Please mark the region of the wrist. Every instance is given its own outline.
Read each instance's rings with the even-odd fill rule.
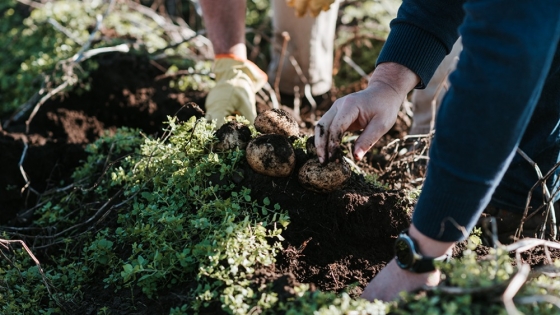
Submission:
[[[453,242],[443,242],[432,239],[422,234],[412,223],[409,229],[409,233],[410,237],[414,239],[418,245],[418,249],[422,255],[429,257],[438,257],[450,252],[453,247],[455,243]]]
[[[408,68],[397,63],[389,62],[378,64],[372,75],[368,86],[383,84],[389,86],[399,95],[406,96],[420,81],[418,75]]]

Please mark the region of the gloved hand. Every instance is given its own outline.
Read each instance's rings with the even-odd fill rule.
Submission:
[[[209,120],[217,119],[217,128],[225,123],[224,118],[233,114],[239,114],[243,116],[252,123],[256,117],[255,96],[256,92],[264,86],[267,81],[267,75],[253,63],[248,60],[241,60],[232,55],[217,55],[214,65],[214,72],[216,76],[216,86],[212,88],[207,97],[205,105],[206,111],[206,118]]]
[[[297,17],[304,17],[309,9],[311,16],[315,17],[319,14],[321,10],[325,11],[329,10],[330,6],[335,0],[286,0],[288,6],[295,8]]]

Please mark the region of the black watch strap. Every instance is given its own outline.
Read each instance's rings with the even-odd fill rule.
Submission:
[[[425,257],[420,253],[418,251],[418,246],[415,240],[410,237],[407,228],[401,232],[395,244],[397,264],[403,269],[418,273],[422,273],[434,271],[436,269],[433,261],[444,261],[449,259],[451,255],[447,254],[437,257]]]

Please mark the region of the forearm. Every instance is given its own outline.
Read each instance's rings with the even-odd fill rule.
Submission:
[[[521,1],[514,4],[506,0],[473,2],[465,5],[467,16],[461,30],[464,46],[456,71],[450,77],[451,87],[439,110],[436,125],[436,134],[430,150],[430,161],[426,180],[413,217],[414,224],[422,233],[432,238],[444,241],[455,241],[466,237],[492,196],[508,167],[531,119],[549,72],[559,39],[560,25],[558,19],[560,4],[551,5],[552,1]],[[499,10],[507,4],[508,11]]]
[[[247,56],[245,42],[245,26],[246,0],[200,0],[203,13],[203,18],[209,38],[213,45],[215,55],[222,54],[232,54],[242,59],[246,59]]]

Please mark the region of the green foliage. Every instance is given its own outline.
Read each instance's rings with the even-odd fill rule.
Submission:
[[[247,2],[246,24],[250,27],[257,27],[267,20],[267,17],[269,13],[270,4],[270,0],[251,0]]]
[[[362,70],[369,74],[373,71],[378,56],[384,43],[384,39],[388,36],[389,30],[389,23],[396,16],[397,10],[402,1],[400,0],[369,0],[365,1],[352,1],[347,4],[342,4],[341,8],[340,18],[335,41],[335,49],[352,59]],[[340,59],[340,66],[334,78],[335,84],[338,87],[344,86],[361,79],[361,75],[349,65]]]
[[[182,91],[208,91],[215,85],[214,81],[210,79],[211,68],[211,64],[210,60],[205,62],[198,62],[186,67],[187,74],[178,76],[178,78],[170,81],[170,87]],[[173,65],[168,68],[166,74],[169,75],[174,75],[179,74],[180,69],[177,65]]]
[[[452,260],[448,263],[438,263],[442,274],[442,284],[432,292],[416,294],[403,294],[403,300],[395,307],[390,310],[395,314],[432,314],[436,315],[453,314],[461,315],[486,314],[507,314],[500,297],[512,278],[517,272],[508,253],[503,248],[491,249],[489,255],[482,260],[471,250],[464,251],[461,259]],[[550,303],[539,303],[536,299],[521,303],[526,297],[545,296],[557,297],[560,293],[560,285],[557,280],[540,275],[528,280],[514,299],[517,309],[524,314],[558,314],[560,310]],[[557,269],[560,265],[558,259],[555,263]]]
[[[5,36],[0,36],[0,44],[3,48],[0,52],[0,115],[12,111],[28,101],[37,91],[42,96],[52,89],[64,82],[68,82],[70,87],[78,86],[84,88],[88,87],[86,79],[90,71],[95,70],[98,66],[92,59],[76,65],[69,60],[88,42],[91,32],[97,24],[96,17],[104,14],[108,6],[107,2],[92,0],[78,1],[64,0],[46,1],[40,8],[32,10],[30,15],[25,18],[21,15],[21,7],[17,9],[15,0],[7,0],[0,3],[0,29]],[[103,21],[100,32],[109,33],[110,37],[96,34],[90,48],[97,48],[127,43],[137,52],[150,54],[163,49],[169,45],[170,39],[163,29],[154,20],[127,6],[126,2],[117,1]],[[189,57],[178,53],[179,49],[186,51],[189,44],[185,43],[176,49],[167,52],[171,55],[180,55],[183,59]],[[195,76],[189,86],[196,87],[205,84],[203,79]],[[200,66],[189,60],[194,71],[199,71]]]
[[[85,41],[89,35],[87,29],[95,24],[95,14],[99,12],[100,7],[92,7],[87,10],[77,1],[63,2],[48,2],[41,9],[33,10],[30,16],[24,19],[16,10],[16,1],[10,0],[2,5],[8,8],[0,20],[0,28],[5,36],[0,37],[0,46],[3,47],[0,57],[0,114],[7,112],[26,102],[31,96],[42,87],[45,76],[51,75],[59,61],[69,58],[79,50],[79,45],[64,34],[58,31],[49,22],[49,18],[69,28],[74,38]],[[49,80],[47,88],[58,82],[63,78],[60,72],[57,77]]]
[[[97,232],[85,231],[70,238],[60,234],[60,254],[51,256],[50,264],[44,266],[48,280],[55,292],[50,298],[37,273],[26,277],[22,286],[22,274],[34,271],[31,261],[19,253],[17,269],[6,260],[0,261],[0,269],[8,294],[0,296],[4,309],[30,307],[30,313],[53,312],[60,310],[58,303],[79,302],[83,296],[82,288],[93,283],[102,275],[106,290],[129,290],[137,286],[149,297],[156,297],[158,292],[180,286],[190,286],[189,303],[171,310],[171,314],[193,314],[218,301],[227,312],[233,314],[249,314],[255,307],[272,314],[281,311],[295,314],[288,299],[280,301],[269,283],[265,289],[257,289],[251,277],[257,267],[274,264],[276,255],[281,248],[281,232],[289,223],[289,216],[277,205],[272,205],[269,199],[254,200],[249,189],[237,186],[229,180],[244,157],[244,151],[233,151],[216,153],[211,150],[215,141],[214,125],[194,118],[181,124],[170,118],[167,132],[163,139],[142,138],[136,130],[120,129],[113,135],[106,135],[88,147],[89,156],[87,162],[73,174],[77,184],[71,193],[64,192],[50,199],[39,212],[38,227],[54,228],[58,231],[71,231],[73,227],[92,220],[91,213],[101,211],[104,201],[122,196],[122,208],[112,223]],[[312,308],[327,314],[334,313],[325,305],[339,305],[340,309],[380,308],[363,301],[350,301],[347,296],[337,297],[334,293],[308,293],[308,285],[295,288],[294,301],[304,298],[310,301],[301,304],[301,313]],[[38,301],[29,305],[18,303],[22,300]]]

